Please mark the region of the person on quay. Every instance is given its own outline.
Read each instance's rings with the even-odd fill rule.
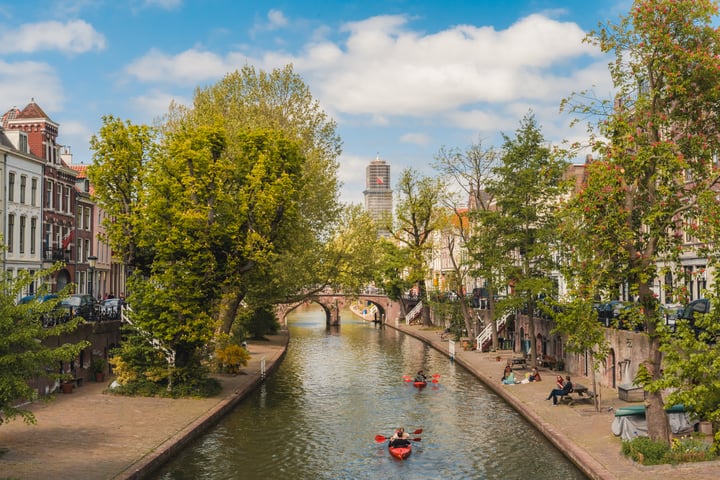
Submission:
[[[564,383],[562,388],[557,388],[552,390],[546,400],[552,399],[554,407],[557,405],[557,398],[567,395],[572,392],[573,388],[573,384],[569,375],[565,377]]]

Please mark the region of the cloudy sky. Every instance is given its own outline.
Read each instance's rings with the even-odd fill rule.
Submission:
[[[103,115],[111,114],[134,123],[149,123],[165,112],[171,100],[188,104],[196,87],[210,85],[247,63],[265,71],[292,63],[328,114],[337,122],[344,150],[339,160],[343,202],[362,202],[365,165],[378,156],[391,164],[394,179],[408,165],[431,175],[430,165],[441,146],[464,148],[481,140],[486,146],[499,144],[500,133],[513,134],[521,118],[531,109],[549,142],[580,138],[583,132],[569,130],[570,118],[559,113],[559,102],[573,92],[592,88],[603,97],[610,93],[607,59],[581,40],[587,31],[630,10],[631,0],[476,0],[460,1],[400,0],[331,1],[199,0],[31,0],[24,2],[0,0],[0,111],[26,106],[33,98],[60,127],[59,143],[71,147],[75,163],[92,163],[87,140],[98,130]]]

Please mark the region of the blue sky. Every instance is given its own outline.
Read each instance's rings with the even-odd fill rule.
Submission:
[[[560,100],[577,91],[593,88],[601,97],[610,95],[608,60],[582,41],[585,32],[628,12],[631,0],[505,0],[446,1],[398,0],[334,1],[160,0],[81,0],[9,2],[0,0],[0,112],[27,105],[33,98],[60,127],[59,143],[71,147],[74,163],[91,163],[88,139],[98,130],[103,115],[111,114],[134,123],[149,123],[167,111],[169,102],[190,103],[195,87],[211,85],[247,63],[265,71],[292,63],[328,114],[336,121],[343,144],[339,175],[343,185],[341,201],[362,203],[365,164],[378,156],[391,164],[393,180],[408,165],[431,175],[430,164],[442,146],[465,148],[478,140],[487,146],[499,144],[500,133],[513,134],[521,118],[532,109],[548,141],[582,138],[584,129],[569,130],[570,118],[559,113]]]

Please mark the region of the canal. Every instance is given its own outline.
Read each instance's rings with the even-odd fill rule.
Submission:
[[[289,318],[290,342],[286,357],[277,371],[229,415],[170,462],[153,477],[160,480],[277,479],[498,479],[584,479],[584,475],[517,413],[467,371],[419,341],[390,328],[381,329],[354,317],[349,310],[342,313],[342,326],[326,330],[324,313],[318,308],[309,307],[294,311]],[[398,425],[409,431],[424,430],[413,443],[413,453],[406,461],[390,458],[385,443],[375,443],[375,435],[389,436]],[[419,369],[439,376],[439,382],[420,390],[403,381],[403,375],[413,375]]]

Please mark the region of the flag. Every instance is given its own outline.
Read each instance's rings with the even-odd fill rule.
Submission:
[[[67,235],[63,238],[62,244],[62,248],[66,250],[72,241],[74,236],[74,230],[71,229]]]
[[[376,179],[377,184],[383,184],[383,180],[381,176],[377,176]]]

